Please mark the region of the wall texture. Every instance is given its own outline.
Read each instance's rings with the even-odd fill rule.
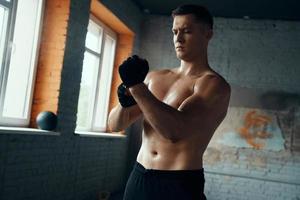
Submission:
[[[42,34],[38,61],[34,93],[33,100],[33,104],[31,110],[31,114],[30,127],[37,127],[35,120],[38,114],[42,111],[46,110],[51,111],[55,113],[57,112],[59,91],[61,74],[61,70],[63,66],[63,62],[65,46],[66,36],[70,7],[70,0],[62,1],[55,1],[46,1],[45,4]]]
[[[58,128],[59,135],[50,135],[36,134],[27,130],[30,134],[25,134],[21,131],[17,132],[0,130],[0,200],[7,200],[27,199],[36,200],[50,200],[57,199],[84,200],[82,199],[94,200],[98,199],[99,192],[104,191],[108,191],[112,192],[123,188],[126,180],[124,175],[127,167],[127,154],[128,138],[83,137],[73,133],[76,125],[76,119],[77,105],[80,85],[85,39],[89,15],[90,4],[90,0],[70,0],[70,15],[68,19],[68,25],[66,37],[66,43],[63,61],[62,74],[59,91],[57,114],[59,119]],[[138,32],[139,28],[141,15],[133,3],[126,3],[122,0],[117,4],[112,1],[105,1],[113,11],[117,11],[116,14],[123,22],[129,21],[134,30]],[[130,10],[123,10],[124,5]],[[59,0],[55,0],[59,6]],[[56,27],[53,24],[53,32]],[[54,0],[48,0],[53,3]]]
[[[134,54],[138,54],[139,52],[140,42],[141,38],[140,37],[140,33],[141,29],[140,28],[143,21],[143,14],[139,9],[134,3],[130,1],[116,0],[100,0],[101,3],[105,5],[109,9],[122,21],[132,30],[134,31],[136,35],[134,44],[133,53]]]

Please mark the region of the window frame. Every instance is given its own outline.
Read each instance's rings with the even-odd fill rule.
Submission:
[[[14,47],[14,40],[16,25],[17,16],[18,0],[11,0],[8,2],[4,0],[0,0],[2,4],[3,3],[11,5],[7,24],[6,41],[4,49],[2,62],[0,68],[1,66],[0,83],[0,126],[17,127],[28,127],[30,123],[31,112],[33,100],[33,96],[35,84],[36,75],[38,59],[42,29],[43,20],[45,5],[45,0],[40,0],[37,3],[36,23],[35,22],[33,36],[35,36],[30,47],[32,53],[30,59],[32,59],[30,64],[29,71],[27,86],[26,98],[24,106],[24,117],[12,117],[4,116],[4,105],[5,101],[6,89],[8,82],[9,68],[10,68],[12,52]]]
[[[10,62],[10,56],[12,48],[12,42],[14,30],[16,13],[17,7],[17,1],[12,0],[11,2],[7,2],[6,0],[0,0],[1,5],[3,5],[7,8],[9,9],[9,10],[6,27],[6,32],[4,45],[2,58],[2,62],[0,61],[1,66],[0,67],[0,126],[5,125],[6,125],[10,126],[10,124],[5,124],[8,122],[2,122],[2,115],[4,103],[4,95],[6,91],[6,85],[8,73],[8,66],[7,66]]]
[[[107,126],[108,111],[109,103],[109,99],[111,91],[111,87],[113,71],[116,53],[117,46],[117,42],[118,34],[102,22],[96,17],[92,14],[90,14],[90,16],[89,20],[90,20],[94,23],[102,28],[102,36],[101,40],[100,53],[98,53],[90,49],[86,46],[85,47],[85,52],[87,52],[95,56],[99,56],[99,68],[98,68],[96,85],[92,86],[95,87],[95,92],[91,95],[93,95],[93,100],[92,104],[91,109],[92,114],[89,116],[89,121],[87,122],[88,126],[87,127],[83,127],[77,126],[77,121],[76,119],[76,124],[75,133],[79,134],[98,135],[102,134],[102,133],[106,132]],[[98,98],[100,90],[99,87],[101,79],[101,73],[103,73],[103,60],[104,52],[105,40],[107,36],[113,39],[114,43],[114,46],[112,52],[113,53],[112,58],[112,63],[111,68],[107,69],[109,70],[109,76],[111,76],[109,81],[106,86],[107,86],[108,92],[108,100],[104,103],[106,104],[105,106],[107,111],[105,114],[105,127],[100,127],[95,125],[95,121],[97,113],[96,111],[97,109],[97,103],[99,100]]]

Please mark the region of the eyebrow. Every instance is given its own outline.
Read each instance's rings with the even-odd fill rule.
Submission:
[[[185,26],[182,28],[172,28],[172,31],[180,29],[178,30],[182,29],[181,30],[187,29],[191,29],[191,26]]]

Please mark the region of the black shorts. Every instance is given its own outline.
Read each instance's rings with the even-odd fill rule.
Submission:
[[[137,162],[136,162],[128,180],[126,186],[124,194],[123,200],[206,200],[204,193],[204,184],[205,182],[203,169],[195,170],[161,170],[145,169],[144,166]]]

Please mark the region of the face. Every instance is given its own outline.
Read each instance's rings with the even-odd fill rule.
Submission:
[[[173,40],[176,53],[177,57],[182,60],[188,61],[192,61],[200,57],[203,53],[207,51],[207,46],[209,41],[212,36],[212,31],[207,26],[200,22],[196,21],[195,17],[191,13],[186,15],[179,15],[174,17],[172,30],[173,32]]]

